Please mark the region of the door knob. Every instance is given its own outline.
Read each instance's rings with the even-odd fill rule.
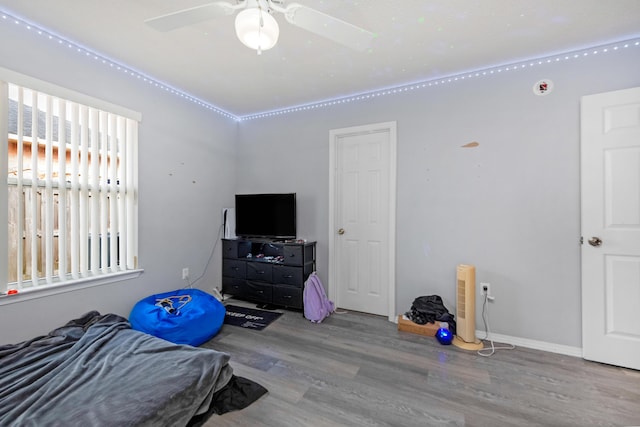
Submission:
[[[346,231],[342,228],[341,227],[338,231],[339,236],[340,235],[343,235],[345,232]]]
[[[601,246],[603,242],[600,238],[596,237],[593,237],[589,239],[588,242],[591,246],[597,247]]]

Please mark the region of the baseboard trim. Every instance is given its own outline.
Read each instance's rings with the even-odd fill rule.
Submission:
[[[557,344],[541,341],[522,338],[499,334],[491,333],[487,337],[495,342],[509,344],[522,347],[545,351],[575,357],[582,358],[582,348]],[[486,335],[485,331],[476,330],[476,336],[481,339]]]

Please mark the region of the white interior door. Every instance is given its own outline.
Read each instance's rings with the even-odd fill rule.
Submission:
[[[582,234],[584,241],[582,247],[582,306],[583,356],[586,359],[640,370],[640,122],[640,88],[630,89],[583,97],[581,116]]]
[[[392,320],[395,316],[395,175],[396,126],[395,122],[391,122],[334,130],[330,132],[331,171],[330,240],[330,280],[329,294],[339,308],[387,316]]]

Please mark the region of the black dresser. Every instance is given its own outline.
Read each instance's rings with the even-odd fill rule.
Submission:
[[[303,302],[302,295],[304,284],[308,277],[315,269],[315,260],[316,242],[284,242],[256,239],[223,239],[222,292],[223,296],[228,294],[240,299],[260,303],[299,309],[303,309]]]

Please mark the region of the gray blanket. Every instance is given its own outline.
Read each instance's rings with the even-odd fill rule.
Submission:
[[[229,355],[208,349],[174,344],[131,329],[127,320],[114,314],[101,315],[94,311],[51,332],[47,335],[17,344],[0,346],[0,426],[184,426],[191,418],[208,410],[214,393],[227,384],[233,373],[228,363]]]

